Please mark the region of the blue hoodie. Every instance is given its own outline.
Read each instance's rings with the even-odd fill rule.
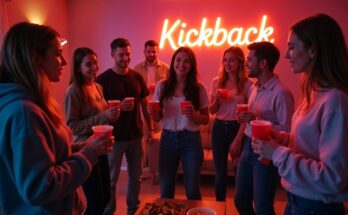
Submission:
[[[0,83],[0,207],[5,215],[10,214],[23,214],[27,215],[46,214],[55,214],[60,215],[73,214],[83,214],[86,207],[86,200],[84,194],[80,185],[86,181],[91,171],[92,167],[97,162],[97,157],[93,152],[83,149],[74,153],[72,151],[72,133],[66,125],[55,126],[46,113],[36,104],[34,99],[25,88],[13,83]]]

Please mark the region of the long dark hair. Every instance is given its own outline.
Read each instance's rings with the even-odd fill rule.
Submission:
[[[186,79],[184,90],[185,99],[191,101],[195,109],[198,110],[200,106],[199,86],[198,81],[197,74],[198,76],[196,58],[194,53],[191,48],[185,47],[179,47],[175,52],[172,57],[171,62],[169,69],[169,74],[167,79],[163,83],[160,95],[160,103],[163,107],[163,102],[167,101],[173,97],[177,83],[176,73],[175,72],[174,65],[175,59],[178,53],[183,52],[187,53],[191,61],[191,69],[188,73]]]
[[[11,27],[5,36],[1,53],[1,58],[0,62],[1,66],[0,77],[0,82],[13,82],[26,88],[35,99],[35,101],[44,111],[56,125],[63,123],[61,115],[56,101],[51,94],[49,87],[50,83],[44,71],[37,68],[39,64],[38,57],[44,57],[47,51],[59,37],[59,34],[53,29],[47,26],[24,22],[21,22]]]
[[[97,56],[95,52],[91,49],[87,47],[80,47],[75,50],[73,54],[73,62],[70,80],[70,84],[72,84],[76,86],[81,93],[85,101],[89,102],[89,104],[92,100],[89,95],[84,88],[85,84],[85,80],[83,75],[81,71],[81,66],[83,59],[87,56],[92,55]]]
[[[317,14],[319,15],[309,17],[302,20],[293,25],[290,29],[304,44],[307,49],[311,48],[315,51],[316,55],[315,63],[313,69],[302,74],[301,80],[302,96],[302,101],[307,105],[307,111],[311,103],[311,93],[318,87],[328,88],[333,87],[348,93],[348,52],[343,33],[337,22],[329,16],[324,14]]]

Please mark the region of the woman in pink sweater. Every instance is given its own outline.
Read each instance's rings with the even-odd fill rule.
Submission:
[[[290,61],[293,73],[301,73],[302,98],[297,109],[292,118],[292,125],[290,134],[285,133],[271,132],[271,141],[266,142],[254,140],[253,144],[254,152],[260,154],[260,159],[265,158],[272,159],[282,179],[282,185],[288,192],[288,201],[285,211],[286,215],[297,214],[344,214],[343,202],[348,200],[348,146],[346,137],[348,128],[348,54],[344,36],[340,27],[334,19],[324,14],[319,14],[300,21],[291,27],[288,42],[288,49],[285,57]]]

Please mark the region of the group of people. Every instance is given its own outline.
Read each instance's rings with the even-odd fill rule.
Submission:
[[[348,148],[344,136],[348,128],[348,52],[342,30],[335,20],[323,13],[299,21],[290,28],[286,58],[290,62],[293,73],[301,73],[302,96],[296,105],[293,97],[274,71],[280,56],[278,48],[270,42],[256,42],[247,46],[248,52],[246,58],[241,47],[230,47],[223,53],[221,71],[212,81],[209,96],[205,87],[198,79],[198,72],[195,54],[191,48],[181,47],[174,52],[169,67],[157,59],[159,45],[153,40],[145,42],[144,53],[147,58],[133,69],[129,68],[131,57],[131,45],[127,39],[117,38],[111,42],[111,55],[115,63],[111,68],[97,76],[99,67],[96,53],[88,47],[77,48],[73,55],[70,83],[64,99],[65,121],[50,91],[49,82],[59,82],[62,68],[66,65],[58,32],[48,26],[26,23],[15,24],[7,33],[1,49],[0,86],[0,172],[2,176],[0,180],[0,213],[8,214],[113,214],[116,210],[116,186],[124,154],[128,164],[127,214],[134,214],[139,206],[143,154],[142,141],[146,140],[150,146],[159,145],[159,178],[161,198],[174,198],[176,176],[179,163],[182,162],[185,188],[187,199],[200,200],[200,170],[203,160],[203,154],[199,126],[208,123],[210,114],[215,115],[211,135],[215,171],[215,192],[217,201],[225,201],[227,182],[227,162],[229,154],[240,159],[237,169],[234,202],[239,213],[243,215],[262,214],[275,214],[273,204],[277,185],[280,175],[282,185],[288,193],[288,201],[285,211],[285,215],[310,214],[344,214],[343,202],[348,200]],[[267,141],[253,138],[250,122],[256,119],[271,121],[273,128]],[[113,135],[93,135],[92,126],[105,124],[114,126]],[[248,104],[248,111],[236,113],[237,104]],[[112,107],[108,105],[108,100],[119,100],[119,105]],[[149,104],[150,100],[159,101],[159,109]]]

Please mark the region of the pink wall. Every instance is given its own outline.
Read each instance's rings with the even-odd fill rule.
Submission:
[[[6,9],[7,15],[6,19],[8,24],[7,29],[18,22],[26,21],[30,21],[30,15],[35,15],[43,21],[42,25],[43,24],[48,25],[52,27],[60,33],[63,38],[68,38],[68,14],[67,1],[45,0],[9,0],[4,2],[4,8]],[[70,59],[69,44],[65,46],[64,55],[69,65],[64,69],[63,74],[59,83],[53,84],[52,91],[57,100],[61,104],[63,104],[64,95],[66,87],[68,84],[69,75],[68,74],[70,71],[69,67],[70,63]]]
[[[290,1],[268,0],[261,1],[257,0],[148,0],[144,1],[130,0],[88,0],[59,1],[51,0],[12,0],[6,3],[10,25],[25,20],[24,11],[18,9],[23,7],[24,2],[35,2],[41,5],[47,16],[44,24],[50,25],[60,32],[69,42],[65,49],[65,55],[69,64],[71,54],[76,47],[87,46],[95,50],[99,58],[101,72],[112,66],[113,62],[110,56],[110,42],[117,37],[125,37],[129,39],[132,45],[132,54],[131,67],[143,59],[143,44],[145,40],[150,39],[160,40],[163,22],[166,17],[172,22],[179,18],[186,22],[189,28],[194,27],[199,29],[203,17],[207,17],[210,27],[214,27],[215,21],[219,15],[222,19],[222,26],[228,29],[235,27],[258,27],[261,21],[262,15],[268,15],[267,25],[274,27],[275,31],[273,36],[276,44],[280,49],[282,56],[276,71],[293,92],[297,98],[300,94],[298,80],[298,76],[291,74],[289,65],[283,56],[285,52],[288,29],[291,24],[301,18],[321,12],[332,16],[339,22],[348,40],[348,21],[347,17],[348,5],[345,0],[294,0]],[[201,79],[209,89],[211,81],[219,69],[222,55],[227,46],[220,47],[197,47],[193,48],[196,54]],[[58,101],[62,104],[64,93],[68,83],[70,68],[70,63],[65,70],[60,83],[54,85],[54,91]],[[173,52],[167,45],[160,53],[160,59],[169,63]]]
[[[145,40],[150,39],[160,40],[163,22],[165,18],[169,18],[172,23],[178,18],[184,20],[188,26],[199,28],[202,18],[206,17],[212,26],[215,22],[216,17],[221,16],[224,28],[231,28],[237,26],[249,27],[260,23],[262,15],[268,15],[268,25],[272,25],[275,30],[274,37],[275,43],[280,49],[282,56],[276,71],[290,88],[297,98],[300,94],[297,76],[291,74],[289,65],[284,58],[288,31],[288,27],[294,22],[301,18],[321,12],[333,16],[340,24],[348,38],[348,20],[346,14],[348,10],[348,4],[343,0],[294,0],[290,1],[268,0],[263,1],[257,0],[157,0],[137,1],[133,0],[121,1],[107,1],[92,0],[87,3],[83,0],[69,1],[69,21],[71,48],[75,48],[79,46],[88,46],[94,49],[100,58],[100,73],[113,65],[109,45],[112,40],[117,37],[125,37],[129,39],[132,45],[132,54],[131,67],[143,59],[143,44]],[[221,56],[226,47],[194,47],[198,63],[201,80],[209,87],[212,79],[216,74],[220,66]],[[160,59],[170,63],[173,50],[167,47],[160,52]]]

